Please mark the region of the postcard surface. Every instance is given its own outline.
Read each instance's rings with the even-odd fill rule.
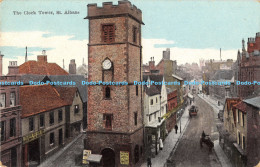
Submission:
[[[260,162],[260,22],[260,2],[256,0],[241,1],[205,0],[192,1],[188,0],[114,0],[110,1],[100,0],[29,0],[25,1],[11,0],[0,0],[0,120],[1,142],[0,166],[17,167],[39,166],[44,167],[94,166],[115,167],[174,167],[210,166],[214,167],[227,166],[257,166]]]

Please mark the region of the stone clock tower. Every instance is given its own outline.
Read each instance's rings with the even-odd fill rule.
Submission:
[[[89,19],[89,33],[88,56],[88,81],[101,81],[128,82],[128,85],[119,85],[121,86],[111,85],[106,86],[100,85],[88,86],[88,122],[87,133],[85,141],[85,149],[90,150],[94,154],[101,154],[103,166],[115,167],[122,166],[138,166],[143,156],[143,130],[142,95],[142,87],[134,85],[134,81],[142,81],[142,53],[141,38],[142,12],[128,1],[119,1],[117,5],[113,5],[111,1],[103,3],[102,7],[97,7],[97,4],[88,4],[88,15],[85,19]]]

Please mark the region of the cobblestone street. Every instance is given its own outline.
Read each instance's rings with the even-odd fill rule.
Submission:
[[[215,154],[214,150],[210,154],[208,147],[204,145],[201,149],[199,143],[201,134],[203,130],[204,130],[206,134],[211,136],[212,141],[217,140],[217,136],[215,133],[214,112],[210,106],[204,101],[197,96],[195,98],[195,105],[199,107],[199,111],[197,116],[196,117],[192,117],[188,126],[176,150],[176,151],[171,154],[170,159],[174,162],[176,166],[181,167],[204,167],[202,166],[208,167],[210,166],[215,167],[219,167],[221,166],[219,161]]]

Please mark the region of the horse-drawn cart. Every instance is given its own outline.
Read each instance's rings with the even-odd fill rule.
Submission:
[[[189,115],[190,117],[195,116],[197,116],[198,111],[198,107],[193,105],[192,105],[190,109],[189,110]]]

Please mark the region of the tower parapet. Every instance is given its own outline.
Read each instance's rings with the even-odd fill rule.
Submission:
[[[136,7],[137,6],[130,4],[132,3],[126,0],[124,1],[118,1],[118,5],[113,5],[113,3],[111,2],[104,2],[102,3],[102,7],[98,7],[96,3],[87,5],[88,11],[88,16],[84,19],[89,19],[107,16],[108,17],[114,16],[117,15],[128,15],[131,17],[132,17],[139,22],[143,24],[142,19],[142,11]]]

